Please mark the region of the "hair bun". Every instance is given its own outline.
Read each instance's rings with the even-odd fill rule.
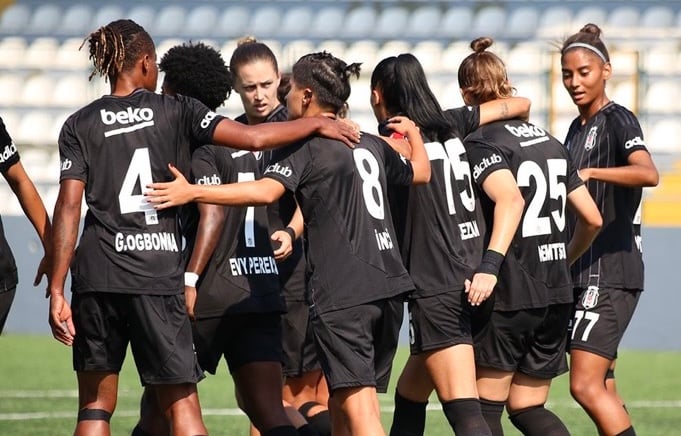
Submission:
[[[470,46],[472,50],[476,53],[480,53],[484,51],[488,48],[493,44],[493,39],[489,37],[479,37],[471,42]]]
[[[580,31],[582,33],[587,33],[595,35],[596,37],[600,37],[600,36],[602,32],[599,26],[595,24],[591,23],[587,23]]]
[[[349,78],[352,76],[359,78],[361,67],[361,63],[353,63],[346,66],[344,72],[346,77]]]
[[[257,39],[253,36],[248,35],[241,38],[237,41],[237,47],[247,44],[258,43]]]

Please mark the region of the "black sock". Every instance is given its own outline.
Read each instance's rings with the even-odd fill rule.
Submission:
[[[142,429],[138,423],[133,429],[131,435],[132,436],[151,436],[150,434]]]
[[[263,436],[299,436],[299,433],[294,426],[290,425],[282,426],[275,427],[269,430],[260,433]]]
[[[302,426],[297,428],[297,429],[299,436],[320,436],[320,433],[315,430],[310,424],[306,424]]]
[[[509,418],[516,428],[518,428],[525,436],[542,436],[546,435],[559,436],[570,436],[569,431],[559,417],[549,410],[544,408],[544,405],[539,405],[526,408],[512,413]]]
[[[395,406],[392,423],[390,431],[390,436],[421,436],[424,434],[425,426],[427,401],[422,403],[409,400],[400,395],[396,389],[395,394]]]
[[[493,436],[503,436],[503,430],[501,422],[501,418],[505,404],[505,401],[494,401],[481,398],[480,401],[482,414]]]
[[[332,427],[331,426],[330,414],[328,410],[323,411],[311,416],[304,416],[307,421],[312,428],[321,436],[331,436]]]
[[[480,402],[477,398],[464,398],[462,399],[457,399],[442,403],[442,407],[445,415],[449,423],[456,434],[471,436],[491,436],[492,434],[482,414]]]
[[[624,431],[617,434],[616,436],[636,436],[636,433],[633,427],[634,426],[631,426],[625,430]]]

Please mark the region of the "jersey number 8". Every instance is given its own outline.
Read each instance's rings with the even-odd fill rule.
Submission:
[[[385,215],[384,208],[384,202],[383,193],[379,178],[380,168],[375,156],[368,149],[353,149],[353,156],[357,170],[363,182],[362,187],[363,197],[367,210],[372,217],[379,220],[383,220]]]

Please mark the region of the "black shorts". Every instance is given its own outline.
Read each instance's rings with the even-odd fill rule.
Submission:
[[[569,348],[587,351],[604,357],[611,360],[616,358],[618,346],[631,319],[641,294],[641,290],[613,289],[604,288],[600,289],[595,286],[591,286],[586,289],[576,289],[574,317],[572,322]]]
[[[395,354],[404,312],[404,296],[398,296],[348,308],[319,314],[311,313],[311,324],[320,359],[320,363],[331,392],[340,388],[374,386],[378,392],[386,392],[392,367],[392,362]]]
[[[282,362],[281,314],[277,313],[250,314],[228,314],[223,316],[196,320],[193,324],[194,340],[199,363],[203,369],[215,375],[220,358],[224,356],[231,374],[245,364],[256,362]]]
[[[410,350],[412,355],[460,344],[472,344],[471,321],[472,306],[468,302],[464,290],[448,292],[433,296],[420,298],[412,298],[408,299],[409,319]]]
[[[76,331],[73,347],[73,368],[79,372],[99,371],[120,372],[129,343],[136,364],[142,385],[160,385],[198,382],[203,376],[193,349],[191,326],[186,313],[184,294],[172,295],[140,295],[91,292],[74,294],[72,300],[73,319]]]
[[[287,301],[287,313],[283,314],[281,318],[282,326],[282,341],[284,357],[283,374],[288,377],[298,377],[313,370],[318,370],[320,366],[315,344],[309,323],[309,304],[303,301]]]
[[[572,303],[550,305],[544,308],[510,311],[493,311],[488,321],[474,337],[475,360],[478,366],[491,368],[509,372],[519,372],[535,378],[550,379],[568,371],[566,354],[567,338],[567,330],[572,310]]]
[[[4,291],[0,291],[0,335],[3,330],[8,317],[8,315],[14,299],[16,291],[16,286],[15,286]]]

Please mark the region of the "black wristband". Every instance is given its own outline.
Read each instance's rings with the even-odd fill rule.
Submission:
[[[292,227],[288,226],[282,230],[289,234],[290,238],[291,236],[291,240],[293,243],[296,239],[295,231]]]
[[[504,260],[505,256],[493,250],[487,249],[483,256],[480,264],[475,271],[477,273],[484,273],[493,275],[498,276],[501,266]]]

